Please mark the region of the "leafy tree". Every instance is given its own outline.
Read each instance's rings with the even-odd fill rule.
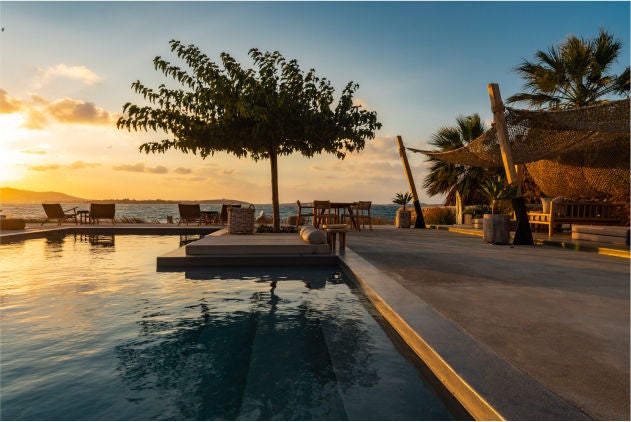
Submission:
[[[449,163],[431,157],[426,161],[430,163],[430,173],[425,177],[423,186],[430,196],[441,194],[446,194],[445,205],[454,205],[456,200],[456,192],[460,193],[464,204],[479,204],[485,202],[485,196],[478,190],[488,176],[495,176],[499,170],[493,169],[488,170],[483,168]],[[457,126],[442,127],[430,139],[429,144],[436,147],[442,152],[460,148],[482,135],[487,129],[477,113],[469,116],[460,116],[456,118]]]
[[[352,82],[347,83],[335,107],[332,107],[334,90],[327,79],[317,77],[313,68],[307,73],[302,72],[296,60],[287,60],[277,51],[264,53],[256,49],[250,49],[249,55],[257,69],[245,69],[227,53],[220,53],[221,65],[214,63],[194,45],[185,46],[180,41],[170,40],[171,49],[190,69],[184,70],[158,56],[153,61],[155,69],[177,81],[184,88],[172,89],[162,84],[155,91],[136,80],[131,89],[142,96],[148,104],[142,106],[126,103],[123,108],[123,116],[117,122],[118,129],[164,131],[169,137],[158,142],[143,143],[138,150],[147,153],[163,153],[170,149],[201,155],[202,159],[221,151],[240,157],[250,156],[254,161],[270,159],[274,229],[277,233],[280,229],[278,186],[278,157],[298,152],[307,157],[326,152],[343,159],[347,153],[364,149],[366,139],[372,139],[381,126],[374,111],[366,111],[353,103],[353,96],[359,85]]]
[[[618,76],[609,73],[611,67],[616,61],[622,49],[622,43],[614,38],[602,28],[595,39],[585,39],[570,35],[561,45],[549,47],[547,51],[536,51],[533,62],[525,60],[514,69],[525,79],[524,88],[528,91],[516,94],[507,99],[508,103],[524,102],[535,108],[561,109],[576,108],[600,103],[609,95],[629,95],[629,66]]]

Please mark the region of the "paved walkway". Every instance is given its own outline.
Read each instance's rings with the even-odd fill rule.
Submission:
[[[495,246],[484,243],[480,237],[446,231],[377,227],[374,231],[352,232],[346,241],[352,251],[389,276],[407,291],[416,296],[483,346],[536,382],[591,418],[610,420],[629,420],[630,375],[629,364],[630,311],[629,306],[629,259],[568,250],[550,246]],[[495,401],[509,401],[511,396],[526,395],[526,380],[519,385],[507,385],[505,391],[486,391],[493,406]],[[578,419],[577,413],[563,411],[547,415],[553,419]],[[483,382],[484,372],[477,368],[477,380]],[[546,415],[538,413],[533,419],[544,419]],[[514,415],[526,419],[528,415],[518,412]],[[466,356],[455,356],[466,362]],[[478,390],[487,388],[479,383]],[[533,409],[541,404],[532,402]],[[499,409],[507,409],[505,402]],[[471,364],[479,361],[472,357]]]

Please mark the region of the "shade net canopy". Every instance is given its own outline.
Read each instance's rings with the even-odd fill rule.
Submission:
[[[565,196],[571,198],[602,196],[629,198],[630,130],[630,101],[626,99],[582,108],[558,111],[536,111],[505,108],[505,118],[514,164],[525,164],[530,174],[544,194],[548,196]],[[502,167],[501,153],[495,128],[491,128],[481,136],[461,148],[443,152],[408,149],[448,163],[487,168]]]

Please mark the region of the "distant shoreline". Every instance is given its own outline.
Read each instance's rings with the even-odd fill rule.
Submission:
[[[271,205],[271,202],[257,203],[246,201],[226,198],[214,199],[192,200],[139,199],[131,199],[127,198],[119,199],[88,199],[76,197],[58,192],[39,192],[22,190],[6,187],[0,187],[0,206],[4,204],[8,205],[54,203],[71,204],[107,203],[149,205],[159,205],[185,203],[196,203],[212,205],[220,205],[224,203],[240,204],[245,205],[249,204],[262,205]],[[296,206],[296,201],[280,203],[280,206]],[[431,204],[421,203],[422,207],[442,206],[442,204]],[[391,203],[377,203],[373,201],[373,205],[394,205]]]

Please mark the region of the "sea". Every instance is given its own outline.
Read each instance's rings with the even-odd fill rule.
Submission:
[[[116,203],[116,218],[142,219],[146,222],[155,222],[166,223],[168,215],[177,219],[179,215],[177,203]],[[22,218],[28,221],[45,219],[45,214],[41,203],[2,203],[0,207],[0,214],[10,218]],[[395,221],[396,210],[401,206],[394,204],[373,204],[371,208],[371,215],[391,222]],[[296,203],[280,204],[280,213],[281,221],[285,221],[287,216],[297,214],[297,207]],[[264,211],[265,215],[272,216],[272,204],[254,204],[256,210],[255,215],[259,215],[260,211]],[[75,207],[79,210],[89,210],[89,203],[62,203],[62,208],[67,209]],[[200,203],[201,211],[220,211],[221,204],[210,204]]]

